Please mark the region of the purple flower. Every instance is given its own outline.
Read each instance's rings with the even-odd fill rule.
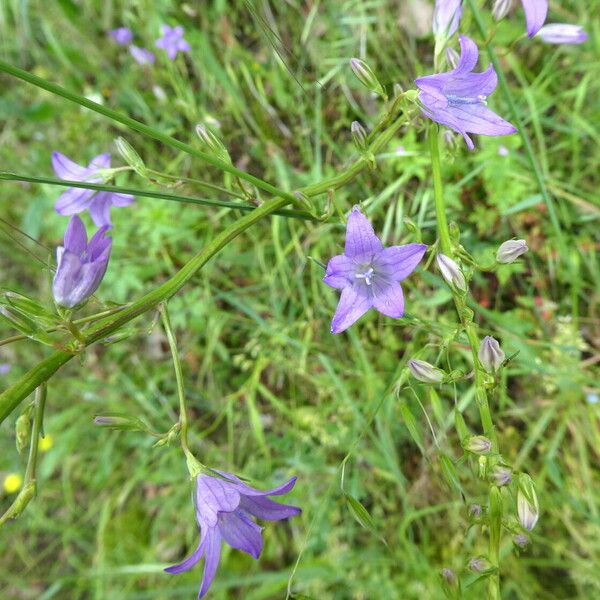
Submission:
[[[11,369],[11,365],[8,363],[0,363],[0,375],[5,375],[9,373]]]
[[[153,52],[149,50],[135,46],[134,44],[129,47],[129,52],[136,62],[141,65],[154,64],[155,60],[155,56]]]
[[[156,47],[164,49],[168,55],[169,59],[174,60],[178,52],[189,52],[191,48],[188,42],[183,39],[184,30],[182,26],[171,27],[167,25],[162,25],[161,28],[162,37],[156,40]]]
[[[117,44],[122,45],[127,45],[131,43],[133,39],[133,33],[129,28],[125,27],[120,27],[109,32],[109,35],[114,39]]]
[[[492,136],[508,135],[516,132],[516,128],[488,108],[486,99],[497,87],[497,76],[491,64],[485,72],[477,73],[473,72],[478,60],[478,50],[476,44],[467,36],[459,36],[461,50],[460,61],[456,68],[448,72],[421,77],[415,82],[421,91],[419,97],[423,107],[423,113],[435,122],[445,125],[463,135],[469,149],[473,149],[474,145],[468,133]]]
[[[347,329],[372,307],[385,315],[399,319],[404,313],[404,299],[402,290],[399,282],[406,278],[416,267],[426,251],[426,245],[415,243],[399,246],[384,247],[376,235],[370,222],[362,213],[359,207],[355,205],[348,219],[344,254],[333,257],[328,263],[324,282],[331,287],[342,291],[339,303],[331,324],[331,332],[337,334]]]
[[[78,216],[73,216],[68,224],[64,238],[64,246],[57,247],[57,268],[53,282],[53,295],[57,304],[66,308],[72,308],[84,302],[96,291],[106,271],[111,251],[112,239],[105,236],[109,226],[102,226],[88,243],[86,230],[84,224]]]
[[[548,0],[521,0],[525,13],[528,37],[533,37],[540,29],[544,23],[548,12]]]
[[[272,501],[268,496],[279,496],[287,493],[294,487],[296,476],[281,486],[267,491],[259,490],[245,484],[234,475],[219,471],[227,480],[202,474],[197,476],[195,492],[193,496],[197,522],[200,529],[200,541],[194,552],[181,563],[165,569],[167,572],[176,574],[192,569],[204,556],[205,560],[203,577],[198,598],[202,598],[208,592],[216,573],[220,558],[221,544],[223,540],[233,548],[246,552],[256,559],[260,556],[263,544],[262,528],[255,523],[251,517],[275,521],[289,518],[300,513],[301,508]]]
[[[549,24],[544,26],[537,32],[536,37],[540,38],[544,41],[551,44],[581,44],[588,40],[588,36],[581,26],[572,24],[566,24],[556,23],[554,24]]]
[[[436,0],[435,4],[432,27],[433,33],[437,36],[441,36],[444,38],[449,38],[457,31],[462,13],[462,0]]]
[[[132,195],[109,192],[98,192],[81,188],[68,188],[58,199],[55,205],[55,209],[59,214],[68,216],[82,212],[88,209],[95,224],[100,227],[105,225],[112,226],[110,218],[110,206],[124,207],[132,203],[134,199]],[[100,173],[101,169],[110,169],[111,157],[108,153],[101,154],[92,159],[88,166],[84,167],[74,162],[64,155],[55,151],[52,155],[52,166],[59,179],[95,183],[102,183],[103,179]]]

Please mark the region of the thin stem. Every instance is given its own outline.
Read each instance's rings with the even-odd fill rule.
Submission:
[[[126,194],[143,197],[156,198],[172,201],[207,206],[211,206],[248,211],[256,210],[256,205],[252,204],[211,199],[204,199],[189,196],[143,190],[113,185],[97,184],[86,182],[63,180],[53,178],[29,176],[10,172],[0,172],[0,181],[18,181],[53,185],[65,187],[71,187]],[[306,220],[315,220],[309,215],[299,211],[285,209],[273,212],[278,215]]]
[[[188,420],[185,393],[181,363],[176,340],[172,327],[167,307],[167,302],[160,304],[159,309],[172,356],[175,373],[177,390],[179,402],[179,423],[180,427],[179,436],[181,446],[186,458],[196,460],[189,448],[188,439]]]
[[[92,101],[85,97],[70,91],[59,85],[36,76],[10,64],[0,60],[0,70],[31,84],[105,116],[147,136],[202,160],[221,170],[238,177],[275,196],[279,196],[287,199],[287,203],[296,203],[296,197],[276,187],[261,179],[236,168],[231,164],[222,161],[212,155],[201,151],[191,146],[123,114]]]
[[[436,219],[437,224],[438,236],[442,253],[450,257],[453,253],[448,224],[445,212],[445,207],[441,171],[441,165],[438,138],[438,129],[437,125],[433,124],[429,127],[428,136],[429,140],[432,165]]]

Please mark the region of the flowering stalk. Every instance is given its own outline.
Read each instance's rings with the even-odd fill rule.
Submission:
[[[461,323],[469,342],[471,349],[475,377],[476,399],[484,435],[490,439],[492,453],[498,453],[498,442],[489,405],[485,384],[486,374],[479,362],[478,355],[480,344],[475,325],[472,320],[473,314],[466,304],[466,294],[462,293],[451,287],[454,302]],[[446,213],[443,190],[437,126],[432,125],[429,130],[429,135],[432,169],[433,174],[435,209],[439,243],[442,252],[450,258],[454,257],[454,252],[450,236]],[[499,552],[500,536],[494,527],[494,535],[490,534],[489,543],[489,557],[494,572],[489,575],[488,596],[489,600],[498,600],[500,596],[499,567]],[[495,486],[491,486],[489,494],[494,494]]]

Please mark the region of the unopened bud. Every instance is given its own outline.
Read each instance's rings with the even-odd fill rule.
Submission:
[[[461,591],[460,582],[453,570],[449,568],[444,568],[441,572],[441,583],[442,589],[446,597],[450,599],[457,599],[462,597]]]
[[[125,138],[120,137],[115,140],[115,145],[119,153],[127,164],[133,168],[140,176],[145,176],[147,172],[145,164],[137,152]]]
[[[448,62],[452,69],[454,69],[459,65],[460,57],[456,50],[450,47],[447,47],[445,53],[446,51],[446,58]]]
[[[367,147],[367,133],[364,127],[357,121],[353,121],[351,127],[351,131],[354,143],[356,147],[360,152],[364,152]]]
[[[488,437],[482,436],[470,436],[463,444],[464,449],[472,453],[481,455],[489,453],[492,447],[492,444]]]
[[[533,482],[528,475],[524,474],[519,477],[517,497],[517,509],[520,525],[529,531],[533,530],[539,518],[539,505]]]
[[[528,247],[525,240],[508,240],[501,244],[497,251],[496,260],[499,263],[506,264],[514,262],[521,255],[528,251]]]
[[[403,94],[404,92],[402,85],[398,83],[394,83],[393,86],[393,94],[394,98],[396,98]]]
[[[512,0],[495,0],[492,10],[492,14],[495,20],[499,21],[503,19],[507,14],[510,9],[512,4]]]
[[[500,465],[496,465],[492,470],[492,477],[496,485],[500,487],[510,484],[512,480],[512,470],[508,467]]]
[[[200,139],[204,147],[204,149],[215,155],[221,162],[232,163],[231,158],[227,149],[220,139],[213,134],[204,124],[198,124],[196,127],[196,132]]]
[[[465,277],[457,263],[449,257],[443,254],[438,254],[436,260],[441,273],[444,278],[449,285],[461,291],[466,292],[467,288]]]
[[[149,431],[149,430],[146,424],[138,418],[127,415],[114,413],[115,414],[101,415],[94,417],[94,423],[96,426],[103,427],[115,430],[144,431]]]
[[[30,420],[29,411],[27,411],[20,415],[17,420],[15,425],[16,447],[18,452],[21,453],[27,446],[30,434],[30,426],[31,422]]]
[[[477,518],[481,517],[482,513],[482,509],[481,505],[477,504],[471,504],[469,508],[469,516],[474,517],[472,518]]]
[[[457,578],[455,573],[452,569],[448,568],[444,568],[441,573],[442,577],[446,583],[454,588],[457,584]]]
[[[520,548],[525,548],[530,542],[530,538],[526,534],[520,533],[513,537],[513,542]]]
[[[497,340],[490,336],[486,336],[481,343],[478,354],[479,361],[487,372],[492,373],[498,370],[502,365],[505,359],[505,354],[501,348]]]
[[[368,65],[363,61],[353,57],[350,61],[350,65],[353,72],[359,81],[368,89],[385,98],[386,95],[382,85]]]
[[[414,359],[408,361],[407,365],[412,375],[418,380],[424,383],[434,384],[440,383],[445,377],[445,372],[425,361]]]
[[[475,557],[470,559],[469,563],[469,569],[475,572],[480,573],[487,570],[491,568],[490,562],[483,556]]]

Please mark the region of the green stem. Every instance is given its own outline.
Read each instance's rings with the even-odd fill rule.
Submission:
[[[525,152],[547,209],[559,246],[559,254],[566,258],[568,256],[555,206],[546,186],[544,176],[536,158],[531,141],[523,122],[505,76],[493,47],[487,42],[487,50],[489,58],[493,65],[503,94],[510,110],[511,118],[515,123],[524,146]],[[487,40],[487,31],[479,10],[474,0],[467,0],[482,39]]]
[[[162,303],[159,309],[172,356],[175,373],[177,390],[179,402],[179,426],[180,424],[179,436],[181,447],[188,460],[192,459],[192,462],[196,460],[189,448],[188,439],[188,420],[185,393],[181,363],[176,340],[172,327],[168,312],[167,303]]]
[[[429,140],[432,165],[436,219],[437,224],[438,236],[442,253],[450,257],[453,253],[448,224],[446,216],[442,181],[440,156],[438,138],[438,129],[437,125],[433,124],[429,127],[428,136]]]
[[[37,465],[37,460],[40,435],[43,429],[43,418],[47,394],[47,385],[44,383],[37,388],[34,404],[35,408],[34,411],[33,422],[29,455],[24,480],[24,488],[27,483],[35,480],[35,476]]]
[[[245,180],[259,188],[275,196],[279,196],[287,199],[287,203],[296,203],[296,197],[278,188],[259,178],[249,174],[211,155],[201,151],[191,146],[123,114],[92,101],[85,97],[70,91],[57,84],[53,83],[27,72],[4,61],[0,60],[0,70],[31,84],[105,116],[147,136],[202,160],[221,170]]]
[[[199,198],[162,192],[157,192],[113,185],[98,184],[76,181],[62,180],[53,178],[29,176],[10,172],[0,172],[0,181],[17,181],[79,188],[117,193],[128,194],[136,196],[161,199],[178,202],[207,206],[212,206],[240,210],[245,212],[255,210],[257,205],[238,202]],[[280,210],[273,213],[282,216],[310,220],[315,220],[309,215],[300,211],[290,210]]]

